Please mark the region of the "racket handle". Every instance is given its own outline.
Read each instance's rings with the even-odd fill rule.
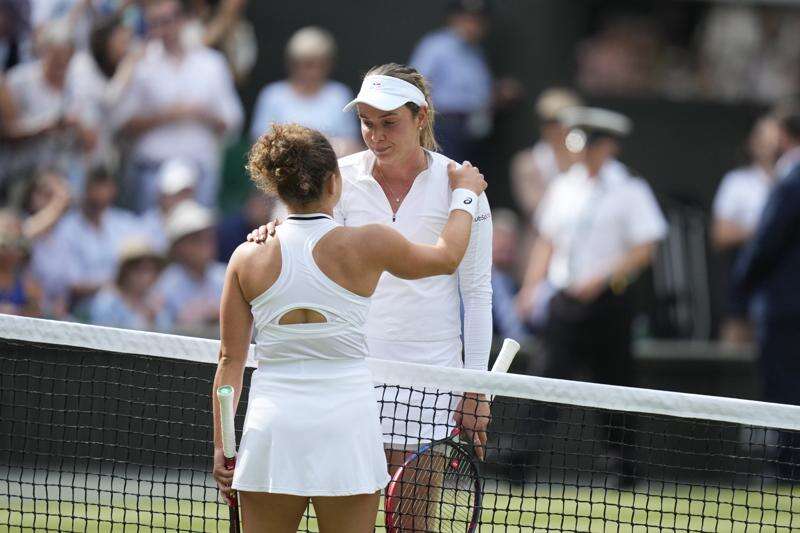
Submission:
[[[492,372],[505,373],[507,372],[517,353],[520,348],[520,344],[516,341],[507,337],[503,342],[502,346],[491,370]]]

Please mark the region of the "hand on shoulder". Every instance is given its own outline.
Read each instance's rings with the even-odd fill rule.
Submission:
[[[447,167],[451,190],[461,188],[469,190],[478,195],[482,194],[487,189],[488,185],[478,167],[474,167],[469,161],[466,161],[460,166],[451,161]]]

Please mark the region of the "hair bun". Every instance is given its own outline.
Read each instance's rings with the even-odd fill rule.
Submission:
[[[273,124],[269,132],[259,138],[249,153],[247,168],[256,184],[262,189],[271,193],[277,192],[284,201],[304,204],[312,202],[321,195],[324,183],[338,167],[335,153],[327,140],[320,132],[295,124]]]

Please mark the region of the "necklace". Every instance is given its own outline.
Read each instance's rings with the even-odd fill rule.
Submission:
[[[413,185],[413,179],[402,195],[396,193],[392,187],[389,184],[377,162],[374,166],[381,184],[388,190],[389,196],[394,198],[394,202],[399,206],[403,199],[408,193]]]
[[[394,201],[398,204],[401,203],[401,199],[400,195],[396,194],[395,192],[389,184],[379,167],[376,164],[376,170],[379,175],[380,181],[388,190],[391,197],[394,197]],[[410,186],[409,188],[405,194],[410,190]]]

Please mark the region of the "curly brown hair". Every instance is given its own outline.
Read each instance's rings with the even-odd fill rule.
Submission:
[[[296,124],[273,124],[270,130],[256,141],[249,153],[246,168],[257,187],[269,194],[276,194],[287,204],[304,206],[318,200],[321,196],[326,180],[339,170],[334,150],[323,134],[315,130]]]

